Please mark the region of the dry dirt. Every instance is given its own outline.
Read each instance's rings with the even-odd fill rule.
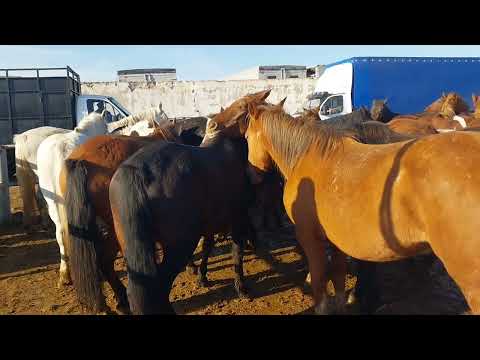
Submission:
[[[313,303],[311,295],[302,287],[304,275],[300,270],[300,258],[295,249],[295,241],[292,227],[284,229],[275,239],[265,233],[264,239],[270,238],[269,252],[259,256],[247,249],[244,261],[246,284],[250,291],[251,299],[238,299],[233,288],[233,269],[229,239],[217,243],[208,264],[208,277],[212,284],[209,288],[198,287],[195,276],[183,271],[177,278],[170,295],[170,299],[177,314],[251,314],[255,315],[292,314],[310,314]],[[71,286],[60,289],[56,287],[59,265],[59,250],[53,234],[40,231],[27,235],[19,224],[22,208],[18,187],[11,187],[11,202],[15,225],[0,228],[0,314],[84,314]],[[421,259],[414,264],[401,262],[380,265],[377,277],[382,305],[377,311],[378,314],[461,314],[467,309],[465,300],[438,260],[427,265]],[[123,260],[119,257],[116,262],[116,268],[125,284],[127,280]],[[113,295],[109,285],[104,286],[108,304],[113,308]],[[352,287],[356,279],[348,278],[347,287]],[[199,258],[196,253],[197,264]]]

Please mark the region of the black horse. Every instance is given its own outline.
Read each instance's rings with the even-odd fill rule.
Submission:
[[[363,123],[369,121],[373,121],[369,111],[366,108],[362,107],[359,110],[355,110],[348,114],[338,116],[324,120],[319,121],[322,124],[328,124],[333,126],[338,129],[349,129],[355,126],[355,125]]]
[[[125,255],[129,280],[127,290],[131,309],[134,314],[173,313],[169,298],[172,283],[189,261],[202,235],[207,239],[207,244],[212,244],[214,234],[232,232],[235,273],[235,288],[239,296],[246,296],[243,275],[243,251],[245,242],[249,235],[248,207],[253,203],[253,190],[246,177],[247,145],[245,139],[229,137],[228,127],[202,143],[201,148],[169,143],[156,143],[143,148],[122,164],[113,176],[110,187],[110,201],[117,235]]]

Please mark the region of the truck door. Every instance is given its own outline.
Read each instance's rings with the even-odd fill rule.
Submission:
[[[88,114],[95,111],[100,113],[104,110],[107,110],[106,119],[107,123],[113,122],[119,120],[125,116],[113,105],[108,101],[101,99],[88,99],[86,100]]]
[[[338,95],[333,95],[327,98],[323,103],[320,109],[320,116],[322,120],[323,120],[344,114],[344,107],[343,94],[336,94]]]

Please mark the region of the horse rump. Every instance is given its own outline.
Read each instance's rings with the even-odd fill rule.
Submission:
[[[89,309],[96,312],[103,311],[106,305],[101,286],[101,274],[99,264],[99,250],[100,242],[96,241],[99,235],[95,219],[95,213],[92,205],[88,197],[87,188],[87,169],[83,161],[66,159],[64,164],[66,172],[66,182],[65,207],[68,223],[68,246],[72,279],[77,295],[79,302],[84,305]]]
[[[170,305],[168,299],[162,299],[161,283],[159,279],[159,271],[156,264],[156,257],[158,250],[163,251],[163,249],[156,249],[154,244],[151,240],[151,232],[153,220],[152,213],[149,206],[144,174],[139,173],[139,170],[125,163],[117,170],[112,179],[109,192],[111,206],[115,221],[117,236],[122,232],[125,245],[125,251],[124,255],[127,263],[128,281],[127,292],[131,310],[133,314],[145,314],[162,313],[163,306],[165,301]],[[121,230],[116,226],[121,223]]]

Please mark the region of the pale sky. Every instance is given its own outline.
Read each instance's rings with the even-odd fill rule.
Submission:
[[[326,64],[356,56],[389,56],[480,57],[480,45],[401,45],[294,45],[276,46],[246,45],[210,45],[206,46],[198,45],[165,46],[161,45],[123,46],[101,45],[57,45],[39,46],[10,45],[0,47],[0,68],[51,67],[64,67],[68,65],[80,75],[82,81],[116,81],[118,70],[137,68],[177,68],[177,80],[218,80],[256,65],[308,65]]]

